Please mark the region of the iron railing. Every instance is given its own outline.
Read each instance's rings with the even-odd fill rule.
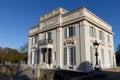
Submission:
[[[53,40],[51,39],[41,39],[43,40],[39,40],[39,45],[43,45],[52,44],[53,42]]]

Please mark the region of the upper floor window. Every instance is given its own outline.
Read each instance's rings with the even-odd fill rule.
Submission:
[[[93,48],[94,47],[90,46],[90,60],[92,65],[93,63],[94,59],[93,61],[94,57],[94,53]]]
[[[48,40],[52,39],[52,32],[48,32]]]
[[[67,37],[71,37],[75,36],[75,26],[70,26],[72,27],[65,28],[64,31],[64,37],[66,38]]]
[[[46,33],[44,33],[44,39],[46,39]]]
[[[102,63],[103,66],[105,63],[105,58],[104,49],[101,49],[101,53]]]
[[[110,37],[111,36],[107,35],[108,42],[110,43]]]
[[[96,28],[95,28],[91,26],[89,28],[89,33],[91,37],[95,37],[96,39]]]
[[[37,35],[36,35],[32,37],[32,43],[33,45],[37,43],[38,41],[39,36]]]
[[[105,39],[104,36],[104,32],[103,31],[99,31],[99,38],[100,40],[104,40]]]
[[[45,41],[47,39],[52,39],[52,32],[47,32],[49,33],[44,33],[44,37],[43,35]]]

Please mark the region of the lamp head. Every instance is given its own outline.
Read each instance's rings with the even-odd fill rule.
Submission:
[[[95,42],[94,41],[93,46],[97,49],[99,46],[99,44],[96,39]]]

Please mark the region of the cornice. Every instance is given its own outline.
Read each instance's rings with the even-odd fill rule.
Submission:
[[[86,8],[84,6],[84,10],[85,10],[92,15],[98,19],[102,22],[106,24],[110,27],[113,27],[105,21],[99,17],[97,16],[92,12]]]
[[[85,14],[84,13],[85,11],[89,13],[102,22],[108,26],[106,27],[111,27],[112,29],[112,26],[97,16],[92,12],[86,8],[85,7],[81,7],[81,8],[76,9],[67,13],[62,15],[62,17],[64,17],[77,12],[80,11],[84,12],[83,13],[84,16]]]
[[[60,16],[62,14],[56,14],[43,20],[40,20],[40,24],[41,23],[54,18]]]
[[[87,17],[85,17],[85,21],[86,20],[92,24],[93,24],[97,27],[103,30],[108,32],[113,35],[116,33],[114,33],[110,30],[106,28],[97,22]]]
[[[64,14],[61,14],[59,13],[45,19],[40,21],[40,23],[41,23],[48,20],[49,18],[49,20],[56,17],[60,15],[62,15],[62,19],[63,18],[67,16],[71,15],[77,12],[79,12],[79,16],[75,18],[69,20],[69,19],[64,22],[63,22],[59,24],[54,24],[47,26],[49,27],[45,26],[47,27],[44,26],[44,29],[39,30],[41,29],[39,28],[38,31],[34,32],[28,35],[31,36],[36,35],[36,34],[51,30],[57,28],[61,26],[64,26],[76,23],[78,22],[78,23],[83,20],[86,20],[90,23],[96,25],[96,27],[97,27],[105,31],[106,31],[111,34],[114,35],[114,33],[110,30],[108,29],[112,28],[112,26],[100,18],[90,11],[84,7],[82,7],[77,9],[76,9],[72,11],[68,12]],[[91,18],[88,17],[90,16],[86,17],[88,16],[84,13],[87,13],[93,16],[104,24],[106,25],[104,26],[102,25],[98,22]],[[38,25],[30,29],[31,30],[37,27],[39,27]]]
[[[81,11],[86,7],[82,7],[78,8],[74,10],[68,12],[62,15],[64,17],[77,12],[80,11]]]
[[[31,37],[35,35],[39,34],[39,31],[35,31],[37,32],[34,32],[30,34],[28,34],[28,37]]]

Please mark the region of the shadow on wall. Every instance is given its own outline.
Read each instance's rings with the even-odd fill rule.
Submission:
[[[89,72],[93,70],[92,63],[89,62],[89,61],[85,61],[81,63],[80,63],[78,67],[77,66],[77,70],[86,71],[84,72]]]

